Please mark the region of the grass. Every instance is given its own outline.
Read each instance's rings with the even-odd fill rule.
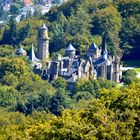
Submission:
[[[140,72],[140,66],[139,68],[135,68],[136,72]]]

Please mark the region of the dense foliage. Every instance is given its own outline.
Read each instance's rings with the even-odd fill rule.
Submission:
[[[14,50],[9,46],[3,46],[1,50],[5,53],[0,58],[0,114],[1,112],[0,121],[0,139],[12,139],[38,139],[42,140],[47,139],[88,139],[86,140],[95,139],[133,139],[131,138],[140,139],[140,119],[139,121],[140,115],[139,109],[140,107],[140,81],[135,77],[135,73],[132,71],[127,71],[124,75],[123,79],[127,85],[120,88],[116,83],[101,79],[95,80],[91,78],[90,80],[84,79],[80,79],[74,84],[73,90],[69,91],[67,88],[67,84],[65,80],[61,76],[50,83],[43,81],[39,76],[33,73],[30,64],[26,58],[13,55],[11,55],[10,51],[14,55]],[[10,50],[7,52],[7,47]],[[6,48],[5,52],[3,48]]]
[[[49,13],[44,16],[38,16],[27,19],[23,19],[22,21],[17,24],[11,21],[9,25],[1,27],[1,39],[0,44],[17,45],[21,43],[28,48],[31,43],[37,44],[36,40],[37,38],[37,29],[44,21],[47,25],[49,30],[50,42],[50,49],[51,53],[59,51],[67,46],[70,42],[77,48],[77,52],[84,53],[91,43],[95,42],[99,47],[102,41],[102,35],[106,32],[107,39],[108,45],[108,49],[111,54],[116,54],[122,56],[126,59],[139,59],[140,43],[139,39],[140,37],[140,28],[139,24],[140,10],[140,0],[108,0],[104,1],[88,0],[70,0],[61,6],[57,7],[57,6],[53,7]],[[32,35],[32,39],[30,38]]]
[[[7,110],[1,108],[0,113],[1,111],[0,122],[0,138],[5,140],[6,139],[25,139],[42,140],[59,139],[57,140],[65,139],[69,140],[71,139],[75,140],[80,139],[90,140],[97,139],[119,139],[117,140],[126,139],[140,139],[140,101],[139,103],[140,95],[140,81],[137,81],[137,83],[134,82],[129,86],[122,89],[116,88],[104,89],[100,90],[100,98],[96,99],[93,99],[89,101],[82,100],[78,103],[76,108],[72,110],[67,109],[63,111],[60,117],[57,117],[51,114],[47,114],[44,112],[33,112],[32,115],[24,116],[23,114],[16,112],[17,113],[11,112],[7,112]],[[61,98],[60,95],[56,95],[57,99]],[[63,102],[64,104],[64,99]]]
[[[33,43],[37,45],[37,28],[44,22],[46,23],[49,29],[50,43],[50,49],[51,53],[56,52],[51,55],[55,57],[55,53],[59,51],[63,54],[63,50],[70,42],[77,48],[77,52],[84,54],[88,46],[93,42],[100,46],[102,39],[102,35],[106,32],[108,45],[108,49],[111,54],[117,54],[126,58],[131,56],[131,59],[139,58],[140,44],[139,40],[140,36],[140,28],[139,23],[140,11],[140,0],[104,0],[100,1],[94,0],[70,0],[69,2],[59,7],[53,7],[47,15],[24,19],[21,22],[17,23],[12,18],[8,24],[1,26],[0,35],[0,115],[0,139],[5,140],[7,139],[12,140],[16,139],[47,140],[56,139],[61,140],[65,139],[70,140],[85,139],[83,140],[106,139],[125,139],[129,140],[134,139],[140,139],[140,80],[136,78],[136,72],[132,70],[124,72],[123,79],[124,85],[120,86],[113,82],[105,80],[101,78],[95,80],[91,78],[90,80],[84,79],[79,79],[73,86],[73,90],[68,90],[67,82],[61,76],[50,83],[41,79],[41,77],[33,73],[33,69],[30,62],[27,57],[23,57],[15,55],[15,52],[18,46],[22,43],[29,54],[30,45]]]

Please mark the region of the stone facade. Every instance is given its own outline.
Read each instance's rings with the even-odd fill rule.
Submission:
[[[63,57],[59,54],[58,53],[57,59],[53,60],[52,59],[48,59],[49,57],[49,43],[48,30],[47,28],[44,24],[43,26],[39,28],[38,35],[38,57],[36,58],[34,51],[33,45],[32,44],[31,52],[29,56],[29,58],[33,63],[33,64],[36,68],[36,69],[41,71],[42,78],[46,80],[51,81],[55,79],[60,76],[65,78],[68,83],[73,83],[82,78],[90,79],[91,77],[95,79],[99,78],[97,77],[101,77],[104,79],[110,80],[119,83],[122,77],[122,67],[120,64],[120,58],[117,56],[113,56],[113,57],[108,54],[107,46],[105,37],[103,37],[103,41],[100,49],[95,43],[92,43],[85,54],[86,55],[76,55],[76,50],[71,43],[68,47],[65,48],[65,54]],[[46,67],[42,70],[44,71],[41,70],[42,64],[41,65],[43,59],[46,59]],[[18,49],[23,51],[23,49]]]
[[[49,43],[48,30],[46,26],[45,25],[44,23],[38,30],[38,51],[37,55],[38,59],[42,60],[50,58],[49,57]]]
[[[108,54],[106,40],[104,36],[103,41],[101,46],[101,50],[95,43],[92,43],[90,47],[88,48],[86,53],[84,56],[76,55],[76,49],[71,45],[73,44],[67,45],[69,46],[65,48],[65,55],[62,57],[59,53],[56,60],[48,60],[46,63],[47,66],[46,67],[43,73],[43,76],[46,80],[51,81],[55,79],[59,76],[64,77],[67,81],[68,83],[72,83],[76,82],[77,79],[84,78],[88,79],[91,77],[95,79],[99,78],[97,77],[103,77],[101,78],[106,79],[117,82],[118,84],[120,81],[122,76],[122,72],[120,63],[120,59],[118,56],[114,56],[112,57],[109,55]],[[45,33],[45,39],[39,38],[42,40],[38,40],[39,44],[40,44],[38,48],[39,49],[38,52],[42,52],[39,58],[42,59],[49,56],[49,50],[48,52],[49,45],[47,41],[48,41],[48,34],[47,32],[47,37]],[[45,41],[43,42],[47,45],[44,45],[42,41]],[[47,52],[47,55],[43,55],[46,54]]]

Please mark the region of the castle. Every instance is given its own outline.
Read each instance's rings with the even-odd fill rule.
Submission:
[[[60,76],[64,78],[65,78],[68,83],[75,83],[78,79],[83,78],[90,79],[90,77],[97,79],[98,77],[102,77],[104,79],[110,80],[119,83],[122,77],[122,67],[120,64],[120,58],[117,56],[113,56],[113,57],[108,54],[106,41],[105,37],[103,37],[102,48],[98,48],[96,44],[92,43],[90,47],[87,50],[85,55],[76,55],[76,50],[71,43],[65,49],[65,55],[63,56],[62,57],[59,53],[56,60],[49,59],[49,45],[48,28],[47,28],[44,23],[38,30],[38,46],[37,56],[36,58],[33,46],[33,44],[31,50],[29,57],[36,69],[40,69],[42,65],[42,60],[46,60],[46,66],[41,74],[43,78],[49,81],[51,81],[55,79]],[[19,49],[22,50],[19,54],[23,51],[20,47]]]

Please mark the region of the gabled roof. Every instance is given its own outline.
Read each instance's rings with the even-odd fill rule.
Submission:
[[[71,43],[70,43],[68,47],[65,48],[65,50],[71,51],[75,51],[76,50]]]
[[[93,63],[95,64],[93,65],[99,65],[106,64],[107,66],[111,65],[111,63],[109,59],[106,59],[102,57]]]

